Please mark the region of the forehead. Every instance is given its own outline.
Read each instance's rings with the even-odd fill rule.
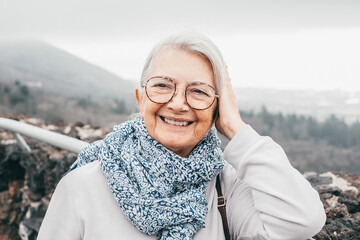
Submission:
[[[204,56],[187,51],[170,48],[160,51],[155,57],[152,64],[151,72],[149,77],[158,76],[167,76],[175,79],[177,84],[187,84],[195,82],[200,82],[208,84],[214,87],[214,76],[212,67],[210,62]]]

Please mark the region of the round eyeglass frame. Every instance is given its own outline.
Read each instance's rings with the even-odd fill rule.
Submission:
[[[149,100],[155,103],[159,104],[163,104],[167,103],[171,101],[175,95],[177,90],[175,81],[172,78],[164,76],[153,76],[146,81],[145,86],[143,83],[142,87],[146,88],[145,89],[146,94]],[[173,93],[171,97],[168,101],[164,102],[157,102],[151,99],[148,94],[147,89],[147,84],[151,79],[155,79],[153,78],[160,78],[164,79],[169,80],[174,84],[175,88]],[[209,106],[205,108],[195,108],[190,105],[187,99],[186,91],[188,87],[192,85],[193,84],[189,84],[185,89],[184,96],[185,94],[185,99],[187,103],[192,109],[199,110],[205,110],[211,107],[215,101],[216,98],[219,98],[219,95],[214,94],[214,98],[213,100]],[[208,86],[214,90],[215,93],[215,88],[210,85],[205,83],[201,83]]]

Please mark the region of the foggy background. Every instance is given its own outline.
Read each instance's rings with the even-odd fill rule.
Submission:
[[[143,63],[152,46],[158,41],[171,34],[183,31],[197,31],[210,37],[221,49],[228,64],[231,77],[235,87],[249,87],[287,89],[339,90],[360,91],[360,1],[336,1],[332,0],[272,1],[203,1],[168,1],[164,0],[146,1],[115,1],[105,0],[77,1],[67,0],[59,1],[37,0],[0,0],[0,38],[40,39],[104,68],[125,79],[136,81],[139,79]]]
[[[196,31],[206,35],[216,43],[224,55],[236,93],[241,116],[261,134],[270,136],[283,146],[293,165],[301,171],[316,171],[339,170],[360,173],[360,1],[306,1],[188,1],[120,1],[100,0],[84,1],[14,0],[10,1],[0,0],[0,115],[23,114],[53,123],[61,121],[67,124],[76,122],[109,128],[128,119],[129,115],[138,111],[134,95],[134,90],[139,80],[145,59],[155,43],[172,34],[187,31]]]

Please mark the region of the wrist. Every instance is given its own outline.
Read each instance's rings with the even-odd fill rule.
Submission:
[[[228,126],[230,127],[225,128],[224,131],[225,134],[224,134],[230,141],[239,131],[239,130],[245,126],[246,126],[246,122],[245,124],[242,120],[241,120],[237,121],[237,122],[230,125]]]

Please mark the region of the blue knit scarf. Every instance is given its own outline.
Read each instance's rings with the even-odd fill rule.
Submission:
[[[220,141],[216,135],[216,129],[210,129],[206,135],[193,150],[188,157],[184,158],[169,150],[155,140],[148,133],[141,117],[136,117],[134,120],[115,126],[114,131],[110,133],[102,140],[97,141],[84,148],[79,154],[78,158],[69,171],[93,161],[99,160],[103,172],[114,196],[124,214],[133,224],[140,231],[149,235],[156,234],[158,239],[190,239],[200,229],[205,227],[205,219],[207,212],[206,183],[212,180],[221,170],[225,164],[220,147]]]

